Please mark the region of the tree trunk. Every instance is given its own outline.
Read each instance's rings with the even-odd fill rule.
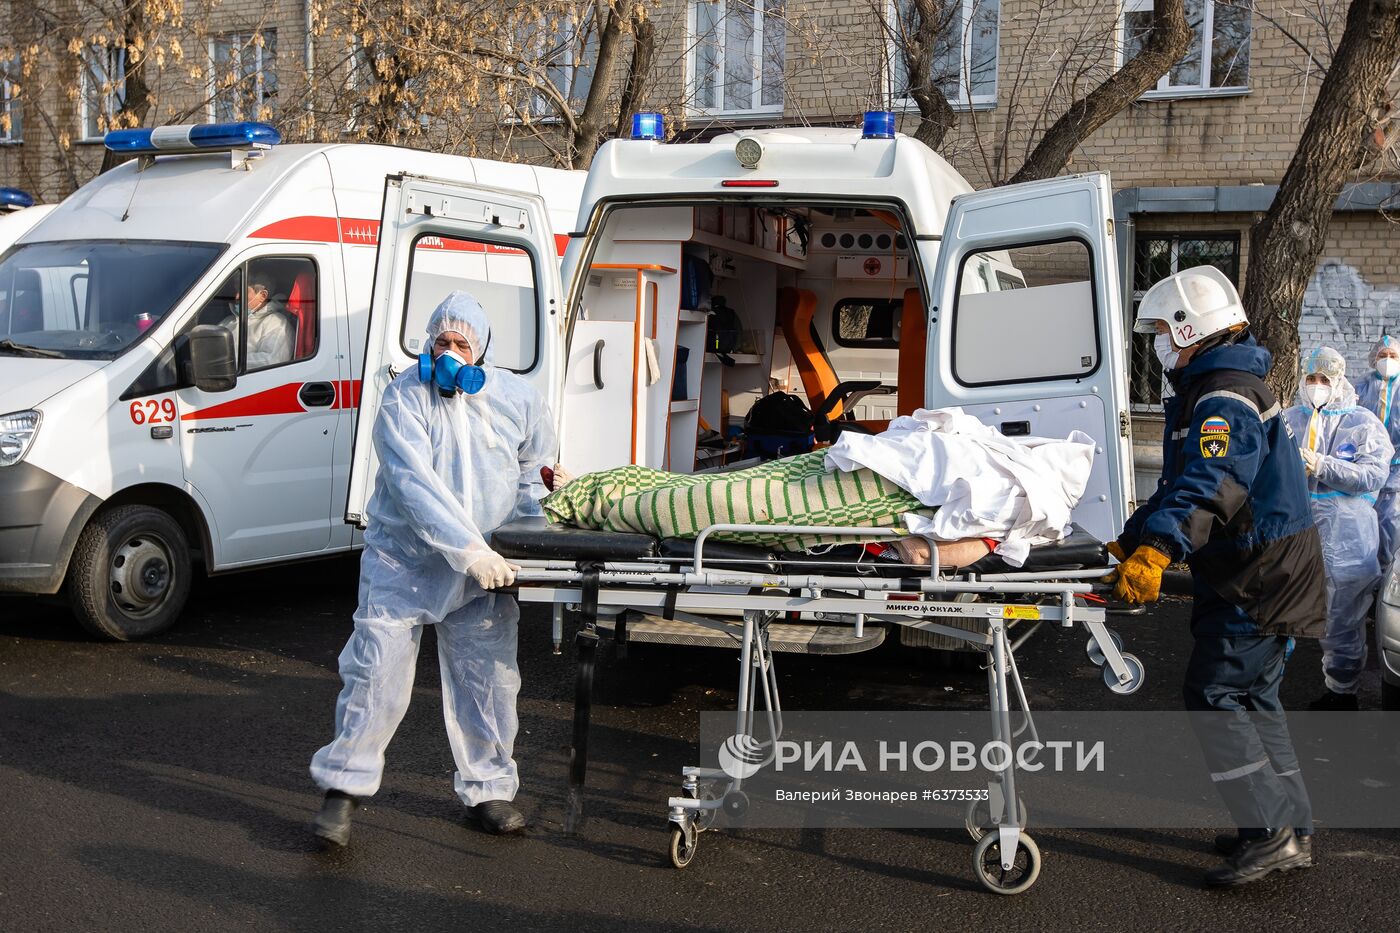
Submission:
[[[617,138],[629,135],[631,118],[640,109],[648,88],[647,83],[653,69],[655,58],[655,26],[646,15],[644,7],[637,7],[633,17],[633,32],[634,40],[631,60],[620,103],[616,132]]]
[[[145,44],[145,0],[127,0],[123,13],[123,36],[126,47],[122,107],[117,116],[117,122],[120,127],[142,127],[151,108],[150,92],[146,79],[146,58],[145,53],[134,51]],[[105,172],[131,158],[130,154],[120,154],[105,149],[100,172]]]
[[[616,61],[621,45],[625,24],[631,17],[633,0],[610,0],[606,19],[600,35],[592,82],[582,110],[577,119],[571,146],[571,168],[587,170],[600,143],[616,78]]]
[[[1010,183],[1038,180],[1056,175],[1065,168],[1076,149],[1098,129],[1152,88],[1163,75],[1185,55],[1193,35],[1185,18],[1184,0],[1155,0],[1151,33],[1142,50],[1086,96],[1075,101],[1045,134]]]
[[[1365,140],[1375,128],[1377,109],[1400,52],[1400,3],[1395,0],[1352,0],[1345,29],[1297,147],[1269,210],[1251,232],[1247,279],[1243,303],[1257,337],[1273,353],[1274,365],[1266,381],[1282,401],[1293,398],[1299,367],[1299,320],[1304,292],[1324,246],[1335,203],[1344,184],[1356,168]]]
[[[913,137],[936,151],[956,121],[956,114],[939,86],[939,75],[933,74],[933,57],[936,44],[949,18],[945,0],[911,0],[912,21],[902,41],[900,52],[904,57],[908,76],[909,93],[918,107],[920,118]]]

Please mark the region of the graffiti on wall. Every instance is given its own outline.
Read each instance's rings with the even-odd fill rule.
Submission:
[[[1304,353],[1319,346],[1331,346],[1343,354],[1347,361],[1347,376],[1354,384],[1371,369],[1368,357],[1373,344],[1384,334],[1400,337],[1400,286],[1374,286],[1354,267],[1336,259],[1327,259],[1322,262],[1305,292],[1299,327],[1301,349]]]

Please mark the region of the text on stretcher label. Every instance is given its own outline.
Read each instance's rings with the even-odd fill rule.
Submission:
[[[1025,605],[1006,605],[1003,608],[1002,618],[1007,619],[1034,620],[1039,620],[1041,616],[1039,608],[1035,606]]]

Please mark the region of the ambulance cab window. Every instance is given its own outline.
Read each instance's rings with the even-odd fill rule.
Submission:
[[[453,291],[463,290],[475,297],[485,309],[491,328],[490,352],[495,365],[521,373],[534,368],[538,355],[538,329],[534,258],[528,251],[478,240],[433,234],[418,237],[413,245],[401,339],[402,350],[413,356],[426,352],[425,339],[427,320],[439,303]]]
[[[1089,249],[1082,241],[1065,241],[970,254],[963,259],[959,274],[959,293],[953,317],[953,374],[959,383],[971,386],[1042,380],[1079,378],[1093,372],[1099,365],[1100,353]]]
[[[297,362],[316,355],[319,335],[318,275],[315,263],[309,258],[268,257],[255,259],[241,266],[226,279],[189,325],[211,324],[224,327],[232,332],[239,355],[239,373],[245,374]]]

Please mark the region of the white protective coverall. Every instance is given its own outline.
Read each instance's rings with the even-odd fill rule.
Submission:
[[[359,797],[373,795],[380,786],[386,748],[409,705],[423,625],[436,624],[445,724],[457,769],[453,789],[467,806],[515,797],[519,784],[513,748],[517,727],[516,698],[520,684],[516,653],[518,606],[514,598],[485,591],[468,572],[477,561],[498,559],[485,540],[492,530],[516,517],[541,514],[539,503],[546,493],[539,469],[551,462],[555,444],[551,417],[538,393],[521,377],[491,365],[486,314],[474,297],[460,291],[447,296],[428,322],[428,346],[445,330],[463,334],[477,355],[485,348],[486,386],[478,394],[443,398],[434,383],[421,381],[414,366],[398,376],[385,390],[372,435],[380,467],[368,507],[354,630],[338,661],[343,684],[336,708],[336,738],[312,757],[311,774],[319,787]]]
[[[1304,377],[1315,374],[1326,376],[1330,390],[1321,406],[1315,405],[1306,383],[1300,383],[1297,404],[1285,412],[1285,420],[1305,460],[1313,515],[1322,540],[1326,578],[1328,613],[1325,634],[1321,641],[1326,689],[1339,694],[1355,694],[1367,655],[1366,619],[1380,575],[1378,522],[1373,502],[1389,476],[1393,449],[1386,430],[1377,417],[1358,404],[1355,389],[1345,377],[1345,361],[1337,351],[1324,346],[1304,355]]]
[[[246,353],[246,369],[250,371],[266,368],[291,361],[294,354],[295,324],[280,302],[270,299],[260,307],[249,313],[249,329]],[[235,314],[225,319],[221,324],[233,333],[236,347],[239,337],[240,318]]]

